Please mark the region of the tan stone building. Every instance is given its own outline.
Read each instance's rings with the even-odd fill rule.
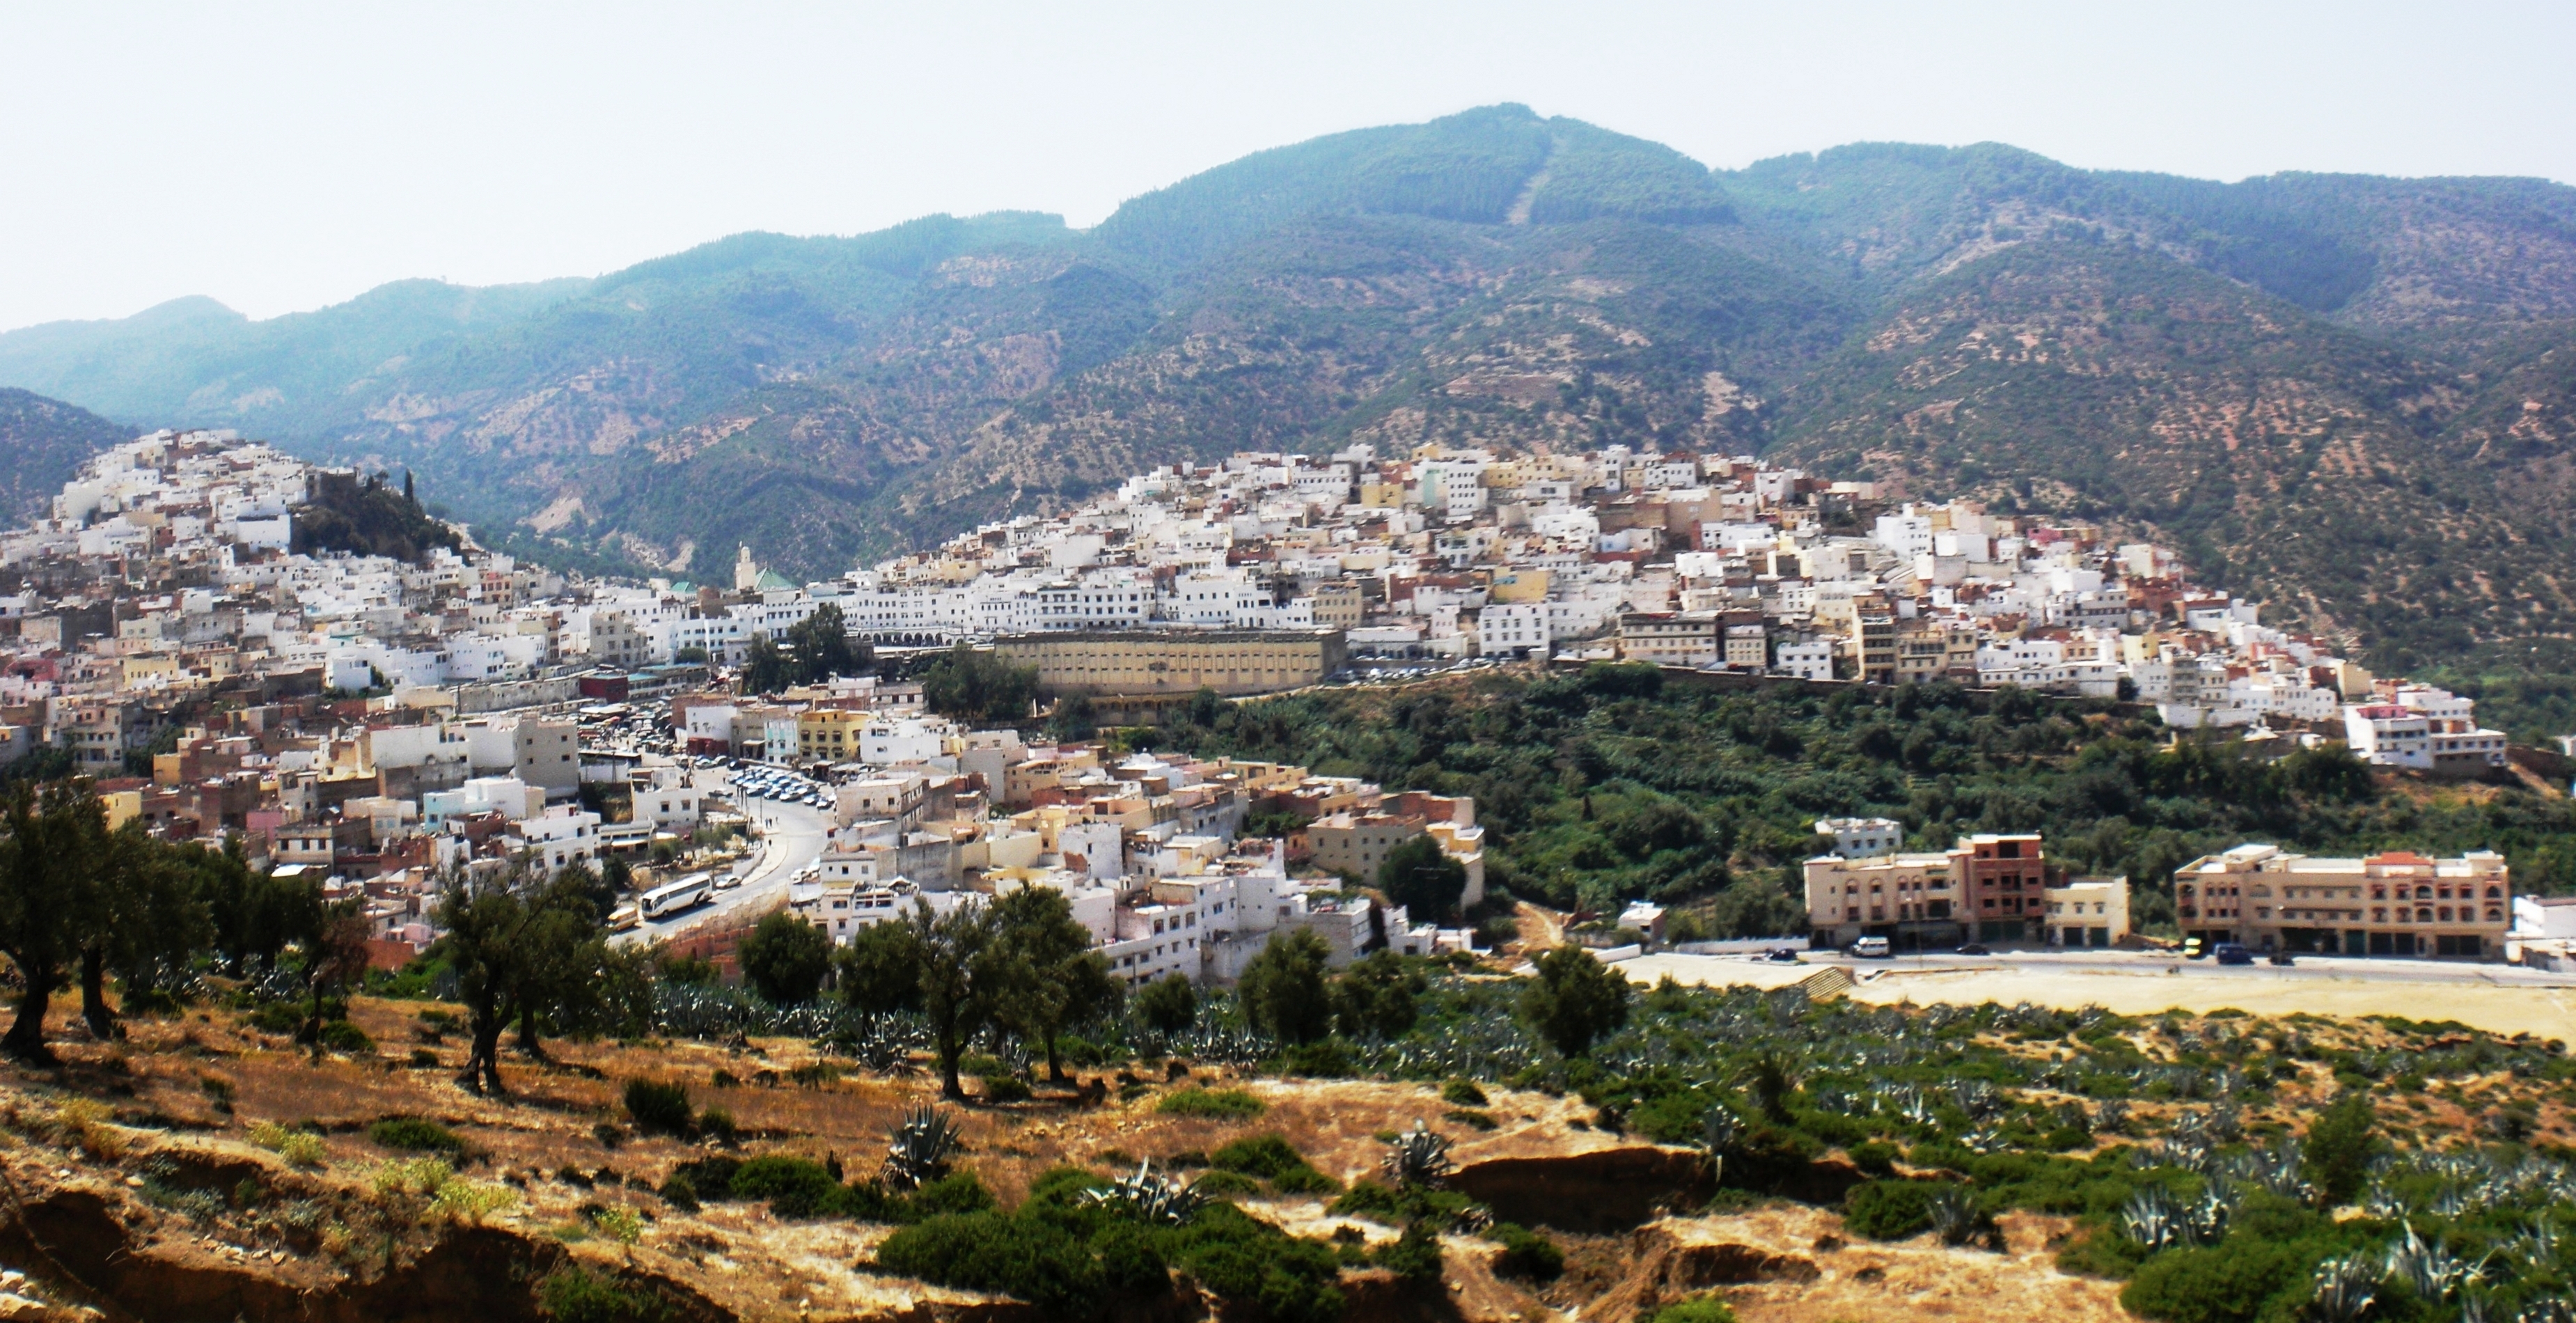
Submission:
[[[2184,934],[2208,941],[2237,941],[2254,950],[2334,954],[2500,958],[2514,907],[2507,865],[2501,854],[2484,850],[2449,859],[2434,859],[2402,851],[2357,858],[2312,857],[2287,853],[2272,845],[2248,844],[2191,862],[2174,874],[2177,919]]]
[[[1346,639],[1340,630],[1282,631],[1215,631],[1127,631],[1021,635],[998,640],[995,651],[1017,664],[1037,667],[1042,687],[1058,694],[1186,694],[1204,687],[1226,695],[1268,692],[1313,684],[1344,668]]]

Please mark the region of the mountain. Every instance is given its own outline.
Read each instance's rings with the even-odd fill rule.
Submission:
[[[1840,477],[1870,474],[1927,494],[1959,486],[2026,510],[2088,516],[2181,542],[2214,574],[2323,629],[2359,634],[2388,665],[2477,657],[2576,671],[2564,557],[2576,520],[2568,415],[2576,336],[2576,189],[2538,180],[2282,175],[2231,183],[2076,169],[2012,147],[1860,144],[1713,172],[1664,146],[1510,105],[1333,135],[1244,157],[1131,200],[1087,232],[1035,212],[928,218],[849,239],[743,234],[595,279],[480,290],[408,281],[314,313],[254,323],[200,299],[120,320],[0,334],[0,378],[128,420],[234,425],[310,454],[415,471],[423,493],[499,545],[588,567],[702,572],[741,544],[792,573],[822,574],[1004,514],[1058,508],[1141,466],[1244,449],[1451,441],[1769,449]]]
[[[50,501],[89,458],[110,445],[132,438],[134,430],[69,404],[16,388],[0,388],[0,514],[20,523],[50,513]]]

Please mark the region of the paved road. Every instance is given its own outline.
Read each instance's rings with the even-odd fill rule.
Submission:
[[[2004,952],[1985,957],[1963,956],[1948,952],[1909,953],[1885,960],[1857,959],[1836,951],[1801,951],[1801,963],[1814,965],[1837,964],[1859,973],[1871,970],[1947,970],[2018,969],[2035,971],[2160,973],[2177,966],[2184,976],[2277,981],[2352,979],[2553,988],[2576,987],[2576,975],[2477,962],[2373,957],[2298,956],[2296,965],[2284,968],[2261,962],[2243,966],[2219,966],[2211,956],[2190,962],[2174,954],[2117,951],[2053,952]]]
[[[714,892],[712,902],[617,935],[619,942],[649,942],[669,938],[686,929],[745,912],[757,913],[783,902],[790,877],[822,855],[828,836],[828,820],[824,811],[803,805],[752,800],[745,806],[762,846],[747,862],[748,871],[741,886]]]

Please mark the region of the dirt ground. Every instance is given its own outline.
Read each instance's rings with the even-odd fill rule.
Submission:
[[[131,1023],[124,1043],[81,1042],[65,1015],[60,1072],[0,1066],[0,1172],[27,1205],[106,1207],[123,1247],[107,1258],[133,1281],[185,1282],[225,1316],[287,1317],[256,1302],[333,1300],[398,1288],[396,1264],[437,1266],[440,1237],[495,1237],[534,1274],[566,1258],[651,1275],[684,1288],[713,1318],[895,1320],[1008,1315],[975,1297],[865,1270],[885,1227],[778,1219],[757,1205],[724,1203],[685,1215],[649,1192],[678,1164],[709,1151],[704,1143],[632,1134],[617,1102],[625,1081],[640,1077],[688,1083],[695,1104],[726,1107],[742,1131],[734,1151],[836,1154],[853,1173],[872,1169],[903,1111],[935,1098],[935,1079],[923,1068],[796,1087],[788,1072],[815,1059],[803,1042],[552,1044],[550,1062],[505,1055],[511,1097],[478,1099],[452,1084],[463,1045],[423,1025],[420,1005],[361,998],[351,1015],[378,1043],[375,1053],[310,1055],[219,1010]],[[1657,1218],[1631,1230],[1562,1236],[1576,1271],[1543,1290],[1493,1276],[1491,1242],[1446,1237],[1453,1317],[1476,1320],[1593,1319],[1625,1323],[1640,1307],[1701,1291],[1725,1289],[1748,1323],[1852,1323],[1945,1316],[2103,1318],[2104,1285],[2056,1274],[2044,1249],[2050,1228],[2013,1224],[2011,1253],[1945,1249],[1928,1241],[1847,1247],[1832,1211],[1780,1204],[1724,1217]],[[1090,1108],[1047,1094],[1028,1104],[956,1107],[969,1145],[963,1160],[1008,1205],[1043,1171],[1064,1162],[1110,1170],[1146,1160],[1189,1171],[1230,1138],[1274,1131],[1343,1181],[1374,1173],[1386,1149],[1380,1137],[1423,1120],[1450,1135],[1462,1169],[1500,1159],[1596,1165],[1641,1147],[1595,1128],[1581,1099],[1489,1089],[1490,1132],[1453,1123],[1434,1089],[1413,1083],[1257,1079],[1201,1068],[1186,1083],[1247,1090],[1266,1104],[1262,1116],[1234,1121],[1162,1115],[1155,1103],[1184,1082],[1134,1062],[1126,1098]],[[386,1197],[372,1186],[392,1154],[368,1139],[368,1124],[392,1116],[429,1117],[454,1131],[469,1147],[459,1175],[509,1189],[511,1202],[468,1225],[423,1217],[399,1246],[372,1237]],[[208,1215],[147,1195],[150,1173],[175,1159],[190,1170],[222,1170],[215,1193],[257,1187],[259,1198]],[[1332,1215],[1312,1198],[1246,1203],[1297,1234],[1325,1236],[1346,1225],[1377,1242],[1396,1232]],[[262,1121],[319,1133],[318,1161],[297,1168],[250,1142]],[[64,1101],[81,1096],[105,1105],[86,1152],[61,1130]],[[357,1230],[303,1236],[276,1215],[290,1206],[318,1207]],[[611,1243],[596,1230],[600,1209],[631,1211],[641,1225],[631,1244]],[[1348,1281],[1355,1317],[1380,1317],[1363,1296],[1384,1286],[1361,1274]]]
[[[1850,995],[1872,1003],[2020,1003],[2072,1009],[2090,1005],[2131,1016],[2176,1009],[2198,1014],[2229,1007],[2260,1015],[2314,1014],[2337,1017],[2395,1015],[2420,1020],[2451,1020],[2492,1032],[2576,1041],[2576,989],[2492,983],[2282,975],[2263,969],[2216,969],[2179,960],[2159,961],[2141,957],[2137,970],[1999,968],[1988,970],[1912,971],[1897,964],[1859,982]],[[1653,954],[1619,965],[1633,981],[1650,984],[1668,974],[1685,985],[1781,987],[1815,971],[1813,966],[1762,964],[1716,957]]]

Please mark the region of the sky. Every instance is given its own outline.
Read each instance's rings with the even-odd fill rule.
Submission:
[[[56,319],[122,317],[180,295],[207,295],[256,318],[324,306],[389,280],[422,276],[480,285],[599,273],[745,229],[848,235],[931,213],[1030,208],[1092,225],[1124,199],[1249,152],[1340,130],[1511,100],[1669,144],[1717,168],[1854,141],[2009,142],[2072,164],[2233,179],[2285,170],[2576,177],[2576,83],[2553,67],[2576,43],[2576,4],[1745,4],[1574,3],[1018,4],[363,4],[0,3],[0,330]]]

